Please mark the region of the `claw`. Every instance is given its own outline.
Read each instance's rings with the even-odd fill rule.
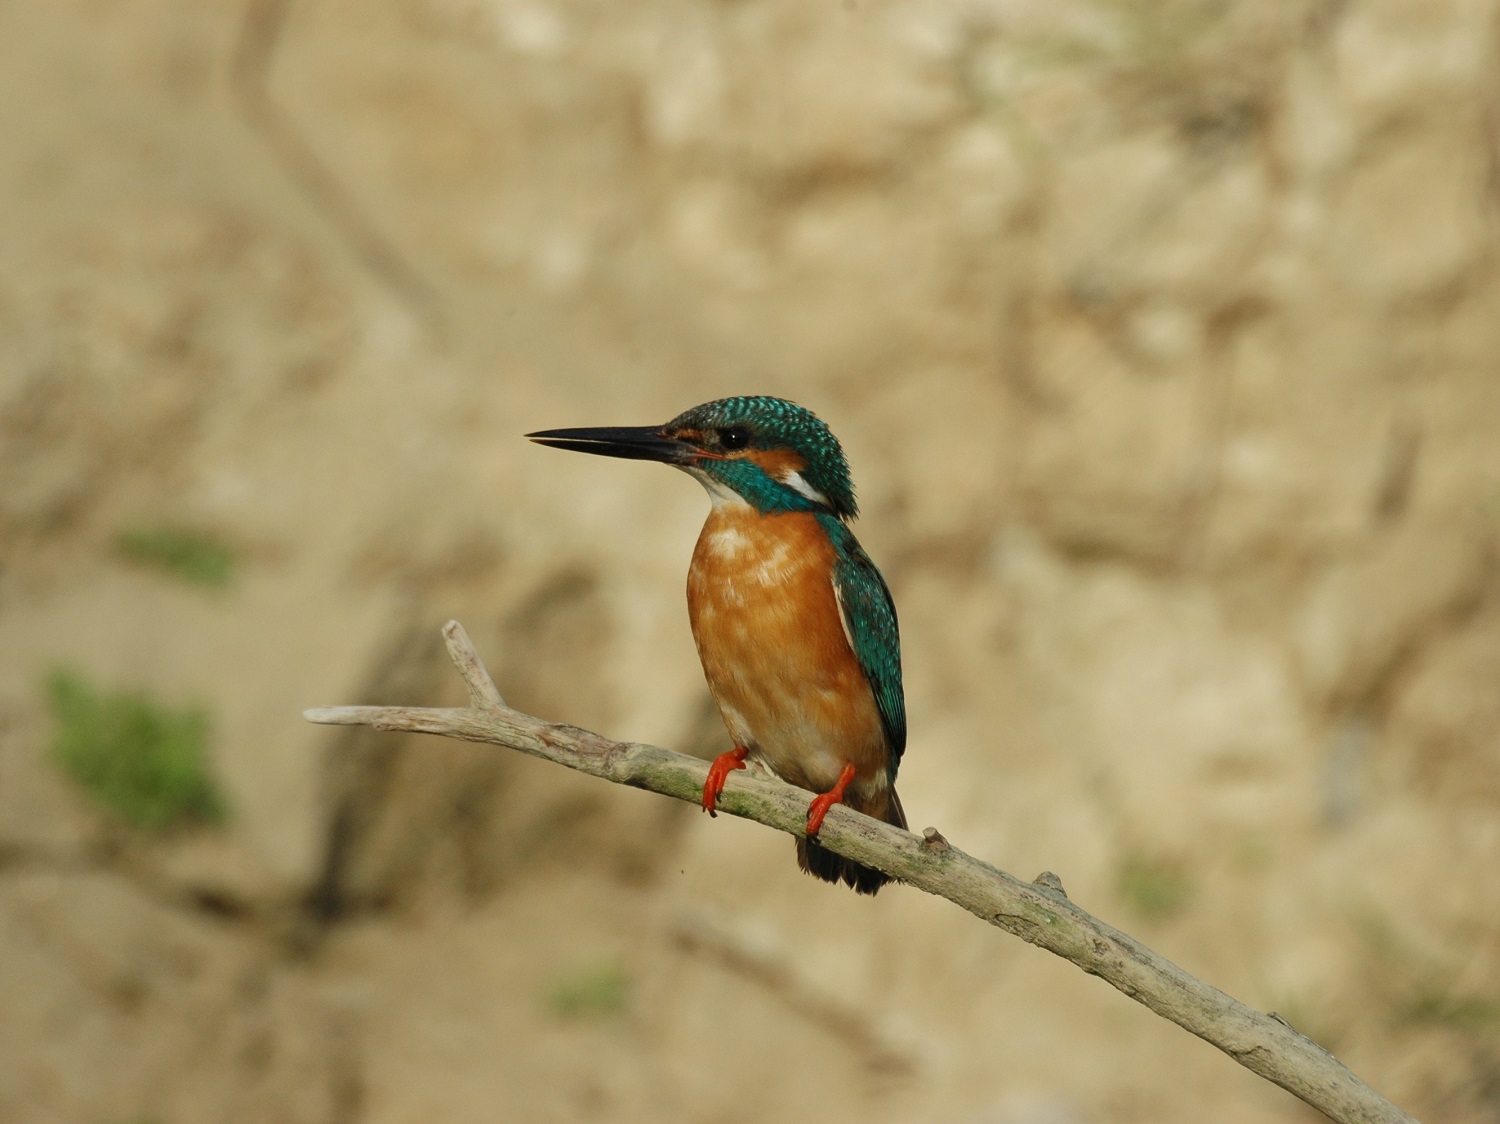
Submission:
[[[745,768],[745,761],[749,751],[746,747],[737,747],[717,756],[712,763],[704,786],[702,798],[702,808],[712,816],[716,816],[716,804],[730,772]]]
[[[811,840],[818,834],[828,810],[835,804],[843,803],[845,790],[855,775],[854,764],[845,764],[838,780],[831,790],[815,797],[809,808],[806,830],[806,837]]]

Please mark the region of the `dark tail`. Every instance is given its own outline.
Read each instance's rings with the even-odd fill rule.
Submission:
[[[798,862],[802,870],[822,880],[836,884],[842,882],[853,888],[857,893],[873,895],[884,885],[893,880],[891,876],[846,858],[813,842],[799,838],[796,842]],[[893,788],[888,791],[888,800],[884,815],[880,817],[887,823],[906,829],[907,824],[899,798]]]

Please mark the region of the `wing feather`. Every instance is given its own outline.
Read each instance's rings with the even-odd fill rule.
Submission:
[[[833,573],[833,586],[845,634],[872,689],[891,753],[890,773],[893,780],[905,747],[907,733],[901,670],[899,631],[895,607],[882,575],[850,533],[846,529],[838,544],[839,558]]]

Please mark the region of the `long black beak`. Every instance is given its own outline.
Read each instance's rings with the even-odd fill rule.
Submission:
[[[597,427],[547,430],[525,435],[539,444],[562,449],[622,458],[656,461],[672,464],[684,464],[694,459],[699,451],[689,443],[663,435],[659,427]]]

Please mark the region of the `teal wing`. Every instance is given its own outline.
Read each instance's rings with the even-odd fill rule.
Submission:
[[[872,688],[891,752],[890,772],[893,780],[906,744],[906,719],[902,681],[898,622],[892,598],[881,574],[848,530],[839,523],[839,532],[833,535],[839,558],[834,570],[833,581],[838,604],[849,639],[859,663]]]

